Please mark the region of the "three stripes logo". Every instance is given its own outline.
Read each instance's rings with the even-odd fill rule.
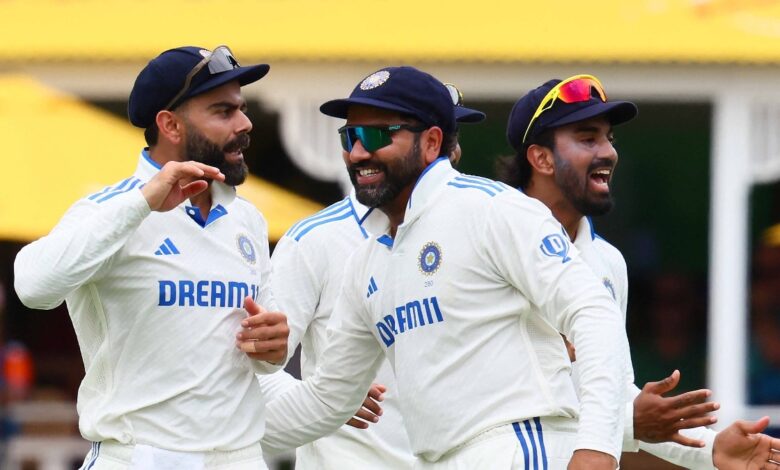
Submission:
[[[374,279],[372,275],[369,283],[367,295],[366,297],[368,298],[374,293],[379,290]]]
[[[503,183],[491,180],[486,178],[463,174],[456,177],[447,183],[450,186],[460,188],[477,189],[487,194],[492,197],[511,187]]]
[[[138,178],[130,177],[121,182],[117,185],[104,188],[103,190],[88,197],[88,199],[98,203],[101,203],[111,199],[116,196],[130,191],[139,186],[141,182]]]
[[[154,254],[158,256],[165,255],[176,255],[181,254],[177,248],[172,241],[168,238],[166,238],[159,248]]]

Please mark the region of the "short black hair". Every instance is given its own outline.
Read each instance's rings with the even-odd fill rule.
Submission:
[[[528,187],[532,173],[532,168],[527,158],[527,150],[532,145],[539,145],[555,151],[555,128],[547,129],[532,137],[522,145],[520,151],[513,155],[499,157],[496,162],[495,169],[497,179],[513,187],[524,190]]]
[[[443,133],[441,147],[440,146],[439,156],[450,156],[455,149],[458,142],[458,137],[459,129],[457,125],[452,132],[447,132],[439,126]],[[427,126],[428,124],[424,123],[415,116],[407,113],[401,113],[402,119],[407,120],[411,126]],[[429,125],[429,128],[437,125]]]
[[[147,146],[151,147],[156,145],[158,141],[159,137],[159,129],[155,121],[151,125],[144,130],[144,135],[147,145]]]
[[[159,138],[159,129],[156,123],[155,119],[144,131],[144,135],[146,142],[149,147],[155,146],[158,142]],[[183,108],[184,103],[189,103],[190,98],[186,98],[186,99],[178,103],[174,106],[169,109],[169,111],[175,111],[180,108]]]

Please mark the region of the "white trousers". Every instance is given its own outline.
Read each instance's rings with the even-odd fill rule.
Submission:
[[[263,458],[262,450],[259,443],[235,451],[213,452],[178,452],[161,449],[146,445],[125,445],[110,441],[93,443],[80,470],[258,470],[268,470]]]
[[[555,470],[566,470],[574,450],[576,438],[576,420],[562,418],[534,418],[492,428],[478,435],[449,452],[434,463],[419,458],[416,464],[416,470]]]

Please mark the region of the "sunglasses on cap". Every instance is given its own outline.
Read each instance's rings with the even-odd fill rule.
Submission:
[[[429,127],[425,126],[415,126],[404,124],[398,124],[386,126],[370,126],[356,125],[352,126],[348,125],[338,129],[341,139],[342,146],[345,151],[351,152],[358,139],[367,152],[373,152],[392,143],[392,134],[400,130],[408,130],[415,133],[424,131]]]
[[[453,103],[456,106],[462,106],[463,102],[463,95],[461,91],[454,85],[450,83],[444,83],[445,87],[449,93]]]
[[[205,67],[208,66],[209,73],[212,75],[232,70],[239,67],[239,64],[233,55],[231,50],[227,46],[223,45],[217,47],[209,53],[204,50],[200,52],[207,53],[201,61],[197,63],[187,75],[185,79],[183,87],[165,107],[164,109],[169,110],[185,95],[190,88],[194,77]]]
[[[544,96],[533,115],[529,123],[523,136],[522,143],[524,144],[532,126],[538,117],[545,111],[550,109],[557,99],[568,104],[589,101],[592,97],[592,90],[595,90],[602,102],[607,102],[607,97],[602,84],[595,76],[582,74],[570,77],[562,81],[556,85]]]

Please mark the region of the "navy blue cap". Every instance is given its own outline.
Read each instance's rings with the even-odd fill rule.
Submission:
[[[457,122],[474,123],[480,122],[485,120],[486,116],[483,112],[460,105],[455,105],[455,117]]]
[[[183,88],[187,76],[201,60],[211,52],[201,47],[187,46],[168,50],[151,60],[138,75],[130,95],[128,105],[128,116],[131,123],[139,128],[147,128],[153,123],[158,112],[166,108],[170,102]],[[261,64],[242,67],[237,66],[229,71],[212,74],[208,67],[204,67],[192,79],[190,87],[173,105],[178,105],[190,98],[206,92],[236,79],[241,86],[257,81],[268,73],[270,67],[266,64]]]
[[[444,84],[429,74],[410,66],[384,68],[369,75],[356,86],[348,98],[328,101],[319,107],[321,112],[332,117],[346,118],[350,106],[361,105],[405,113],[413,116],[428,126],[438,126],[445,132],[453,132],[457,127],[456,120],[463,122],[478,122],[484,119],[484,113],[468,108],[455,105],[451,96]]]
[[[612,125],[624,123],[636,117],[638,110],[635,104],[627,101],[601,101],[598,94],[594,93],[589,101],[574,103],[566,103],[560,100],[556,100],[551,107],[540,114],[528,132],[526,142],[546,130],[584,120],[604,114]],[[555,78],[530,91],[518,100],[512,108],[507,125],[507,140],[516,151],[521,151],[523,144],[523,138],[530,122],[540,103],[551,89],[562,81]]]

